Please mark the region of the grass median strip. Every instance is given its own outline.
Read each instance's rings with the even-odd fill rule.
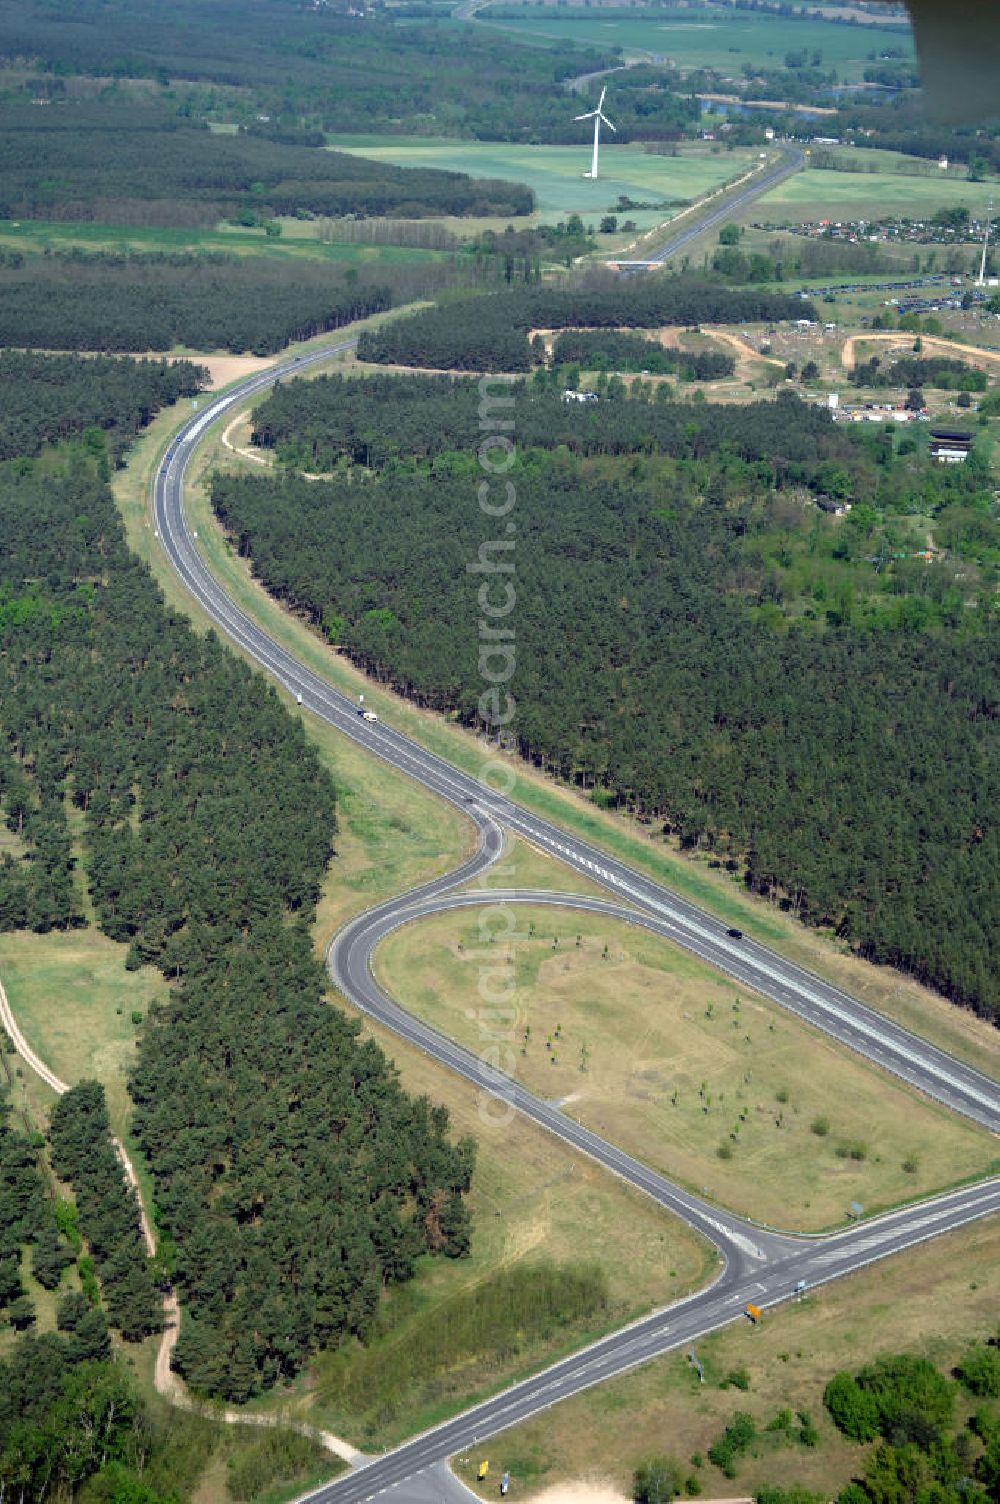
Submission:
[[[524,905],[517,908],[518,935],[512,943],[496,943],[497,966],[509,963],[514,986],[504,1004],[517,1079],[539,1095],[561,1101],[566,1112],[642,1160],[749,1217],[793,1230],[817,1231],[845,1220],[853,1201],[873,1212],[998,1166],[993,1137],[924,1099],[665,940],[604,916]],[[377,975],[393,997],[448,1036],[475,1048],[484,1010],[476,1005],[474,960],[483,946],[476,914],[446,913],[408,925],[389,936],[376,953]]]

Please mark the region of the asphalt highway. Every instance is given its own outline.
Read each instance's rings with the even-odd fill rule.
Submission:
[[[639,1366],[668,1351],[687,1345],[739,1317],[750,1301],[764,1311],[783,1302],[807,1297],[813,1289],[966,1223],[1000,1211],[999,1179],[855,1227],[840,1235],[802,1241],[784,1260],[737,1276],[729,1269],[711,1287],[614,1333],[427,1432],[378,1459],[369,1462],[309,1495],[309,1504],[357,1504],[420,1475],[446,1458],[478,1446],[475,1455],[503,1457],[483,1443],[508,1427],[538,1415],[560,1401]],[[463,1494],[447,1493],[448,1500]]]
[[[764,194],[804,166],[805,158],[803,151],[795,146],[787,144],[782,147],[779,161],[754,178],[734,196],[728,197],[716,208],[699,217],[689,226],[675,233],[662,245],[642,257],[643,262],[662,264],[707,230],[731,218],[749,203]]]
[[[409,1503],[469,1497],[441,1466],[447,1458],[568,1397],[738,1318],[748,1300],[764,1309],[876,1260],[1000,1210],[1000,1177],[822,1237],[794,1237],[747,1223],[673,1184],[521,1087],[405,1013],[379,989],[371,970],[371,951],[385,933],[412,918],[460,905],[559,902],[604,911],[663,934],[944,1104],[993,1130],[1000,1131],[1000,1090],[994,1082],[752,939],[730,937],[725,924],[612,856],[541,818],[382,723],[363,721],[353,700],[334,689],[274,640],[234,603],[204,564],[184,514],[184,472],[208,426],[277,380],[303,371],[352,345],[344,340],[260,373],[210,401],[180,429],[165,453],[154,482],[154,521],[158,539],[182,582],[216,625],[314,714],[463,811],[477,829],[477,848],[456,870],[361,915],[338,935],[330,953],[331,973],[352,1001],[477,1084],[489,1099],[504,1101],[601,1163],[700,1231],[719,1250],[719,1275],[708,1288],[611,1335],[378,1459],[373,1459],[309,1496],[312,1504],[351,1504],[390,1490]],[[515,831],[608,890],[607,900],[484,888],[464,896],[452,890],[475,879],[485,879],[502,853],[504,831]]]

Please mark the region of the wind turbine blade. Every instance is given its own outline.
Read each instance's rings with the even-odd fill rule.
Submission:
[[[593,118],[597,111],[593,111],[574,117],[574,121],[581,121]]]
[[[607,85],[602,90],[597,109],[597,113],[602,112],[605,97],[607,90]]]
[[[600,118],[605,125],[609,127],[612,131],[616,132],[617,128],[601,113]]]

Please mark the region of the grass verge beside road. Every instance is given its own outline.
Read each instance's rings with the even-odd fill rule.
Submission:
[[[695,1349],[707,1372],[702,1386],[684,1350],[666,1356],[629,1375],[556,1406],[537,1419],[494,1438],[455,1470],[471,1488],[480,1455],[491,1458],[491,1476],[508,1467],[519,1499],[555,1482],[587,1477],[604,1478],[629,1499],[632,1470],[649,1455],[668,1451],[698,1478],[705,1496],[749,1495],[765,1483],[804,1487],[830,1499],[850,1480],[866,1450],[846,1441],[827,1418],[821,1401],[825,1384],[839,1368],[853,1370],[880,1353],[912,1352],[925,1355],[947,1372],[975,1337],[987,1338],[996,1331],[996,1270],[1000,1261],[1000,1221],[995,1219],[953,1233],[871,1267],[767,1314],[759,1328],[736,1323],[698,1342]],[[700,1467],[690,1462],[720,1436],[736,1409],[751,1413],[760,1431],[783,1408],[807,1411],[819,1428],[818,1445],[812,1448],[762,1435],[740,1463],[732,1483],[706,1459]],[[748,1390],[718,1387],[727,1374],[746,1368]]]

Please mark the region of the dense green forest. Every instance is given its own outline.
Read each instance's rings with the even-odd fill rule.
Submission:
[[[859,386],[872,387],[899,387],[920,388],[924,386],[941,389],[956,389],[964,391],[985,391],[989,383],[986,374],[962,361],[946,357],[906,357],[884,364],[878,356],[872,356],[869,361],[857,363],[850,373],[850,380]]]
[[[734,358],[717,351],[690,352],[674,347],[666,347],[654,340],[618,331],[579,331],[562,332],[553,342],[552,361],[558,365],[574,364],[587,371],[609,371],[650,374],[677,374],[686,380],[706,381],[731,376],[735,368]]]
[[[684,325],[816,317],[809,301],[777,293],[732,289],[679,277],[661,276],[593,288],[530,286],[478,298],[474,308],[460,297],[362,333],[358,347],[358,358],[372,362],[475,371],[525,372],[542,357],[528,342],[531,329],[558,329],[576,326],[650,328],[665,324]]]
[[[79,1341],[74,1325],[76,1310],[70,1295],[60,1305],[62,1332],[23,1336],[6,1359],[0,1361],[0,1491],[19,1504],[39,1504],[47,1498],[70,1497],[91,1479],[100,1491],[90,1497],[139,1504],[166,1504],[177,1495],[156,1492],[139,1478],[151,1447],[148,1420],[128,1368],[105,1353],[84,1362],[76,1359]]]
[[[567,404],[552,386],[553,374],[538,370],[530,385],[517,380],[502,388],[515,399],[515,430],[523,448],[564,449],[576,455],[626,455],[657,449],[703,461],[721,446],[756,466],[756,475],[777,484],[795,481],[821,492],[828,486],[860,484],[864,475],[874,480],[864,449],[852,442],[851,434],[835,427],[825,412],[793,402],[796,423],[788,425],[785,404],[690,407],[667,401],[613,399],[596,406]],[[311,381],[298,378],[277,384],[254,414],[253,441],[262,447],[275,447],[282,459],[294,461],[296,454],[327,469],[341,457],[371,469],[393,462],[409,471],[412,461],[467,448],[477,431],[481,398],[478,381],[437,375],[397,376],[376,372],[364,377],[323,376]]]
[[[989,474],[977,463],[952,470],[896,449],[892,433],[855,436],[794,398],[746,407],[654,403],[612,396],[582,407],[532,387],[521,391],[515,408],[517,522],[516,715],[507,732],[525,757],[611,802],[632,808],[690,846],[708,847],[745,872],[748,886],[848,938],[866,957],[899,965],[988,1017],[1000,1017],[997,952],[1000,897],[1000,833],[992,803],[1000,769],[1000,624],[990,588],[969,601],[975,565],[906,565],[879,575],[864,560],[883,518],[925,507],[958,532],[962,515],[996,531]],[[220,474],[213,487],[215,509],[270,590],[307,614],[368,671],[420,701],[477,725],[481,689],[476,592],[481,581],[465,569],[491,537],[488,521],[471,502],[478,430],[470,384],[426,381],[397,400],[389,385],[368,387],[367,428],[361,417],[362,387],[332,383],[274,398],[284,445],[360,462],[332,482]],[[764,551],[790,555],[802,530],[828,553],[804,564],[807,596],[785,615],[781,569]],[[809,501],[847,493],[857,501],[846,527]],[[863,608],[839,566],[855,559],[875,592]],[[440,434],[441,448],[422,461],[403,451],[413,433]],[[464,446],[455,442],[463,410],[469,420]],[[301,437],[290,418],[300,402]]]
[[[52,1164],[59,1177],[72,1186],[77,1206],[79,1229],[91,1252],[110,1321],[128,1341],[139,1341],[162,1326],[161,1299],[148,1265],[136,1194],[127,1183],[112,1138],[103,1088],[95,1081],[84,1081],[74,1087],[58,1100],[51,1115],[50,1132]]]
[[[60,442],[94,427],[103,431],[98,448],[106,442],[116,458],[162,406],[199,392],[208,374],[186,361],[140,361],[118,358],[40,355],[34,352],[0,351],[0,460],[37,455],[44,444]]]
[[[102,930],[129,947],[129,965],[152,961],[177,982],[169,1004],[152,1013],[140,1041],[131,1089],[136,1106],[133,1129],[153,1173],[165,1266],[173,1275],[186,1309],[174,1363],[197,1389],[241,1399],[297,1369],[314,1347],[369,1330],[385,1284],[409,1278],[423,1252],[462,1255],[470,1237],[463,1197],[472,1169],[473,1145],[449,1140],[447,1112],[405,1095],[380,1050],[324,998],[324,973],[312,957],[309,924],[334,834],[334,791],[301,730],[262,679],[165,607],[145,567],[128,552],[110,493],[88,458],[76,453],[62,474],[20,460],[0,469],[0,698],[4,739],[0,775],[4,816],[23,848],[0,868],[0,910],[7,925],[79,924],[81,907],[66,814],[70,802],[81,814],[85,875]],[[130,1336],[144,1324],[141,1263],[130,1278],[119,1264],[133,1214],[108,1155],[103,1104],[84,1086],[63,1101],[52,1123],[55,1159],[72,1181],[110,1310]]]
[[[189,113],[205,112],[287,140],[304,127],[325,132],[442,134],[491,140],[580,141],[561,83],[566,78],[620,61],[613,53],[581,48],[541,49],[436,15],[395,15],[389,10],[369,10],[362,20],[344,7],[302,5],[293,0],[260,0],[250,9],[236,0],[180,0],[166,10],[155,0],[131,0],[116,7],[113,39],[102,25],[106,13],[99,0],[78,0],[72,9],[54,8],[41,0],[19,0],[0,13],[0,55],[34,61],[36,72],[21,80],[25,96],[54,100],[78,96],[88,75],[94,79],[92,93],[105,89],[108,76],[158,82],[165,98]],[[687,89],[663,70],[640,67],[616,78],[615,119],[621,139],[673,137],[697,125],[699,108]]]
[[[108,106],[67,101],[45,108],[11,105],[0,107],[0,218],[93,221],[107,224],[208,226],[223,218],[247,216],[252,223],[282,215],[329,216],[525,215],[534,208],[533,195],[525,185],[430,169],[410,169],[310,146],[296,146],[246,133],[224,134],[160,108],[128,105]]]
[[[0,345],[114,352],[170,349],[179,343],[194,348],[271,354],[292,340],[307,338],[392,306],[395,288],[402,299],[416,290],[428,291],[439,281],[433,265],[412,269],[380,266],[378,283],[357,282],[340,268],[308,261],[297,262],[293,277],[285,264],[266,259],[194,254],[116,256],[76,254],[26,257],[0,266]]]

